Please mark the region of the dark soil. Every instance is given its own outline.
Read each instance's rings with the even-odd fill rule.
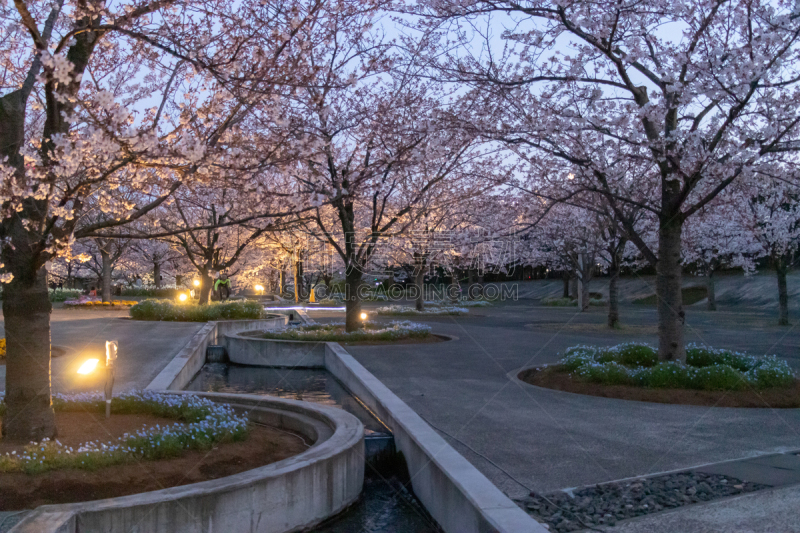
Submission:
[[[560,533],[583,530],[587,527],[612,526],[618,521],[677,507],[760,490],[769,486],[739,480],[728,476],[688,471],[620,482],[616,482],[576,489],[570,495],[561,491],[542,496],[534,493],[528,497],[517,501],[517,504],[537,519],[548,524],[550,530]]]
[[[301,436],[271,427],[253,426],[244,442],[224,443],[208,451],[187,451],[177,458],[112,466],[93,471],[68,469],[33,475],[22,473],[0,473],[0,512],[34,508],[40,505],[77,502],[116,497],[194,483],[228,476],[285,459],[305,451],[308,447]],[[59,431],[58,441],[73,447],[89,440],[109,441],[124,434],[136,431],[144,425],[173,424],[175,420],[139,415],[114,415],[108,420],[96,414],[56,412],[56,420]],[[0,454],[22,447],[0,441]]]
[[[757,390],[735,391],[711,391],[676,389],[652,389],[623,385],[607,385],[585,382],[572,377],[569,373],[560,370],[557,365],[540,369],[526,369],[517,376],[523,381],[536,386],[568,392],[602,397],[658,403],[726,407],[773,408],[800,408],[800,381],[796,381],[792,387]]]

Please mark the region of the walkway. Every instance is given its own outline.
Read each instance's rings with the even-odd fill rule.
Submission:
[[[145,387],[185,345],[202,324],[170,322],[141,322],[128,319],[128,311],[103,311],[54,309],[51,318],[51,338],[54,346],[65,349],[65,355],[52,359],[52,392],[75,392],[91,390],[102,390],[102,385],[76,375],[77,369],[84,360],[93,357],[104,359],[105,340],[117,340],[119,344],[119,356],[116,375],[115,392]],[[0,365],[0,391],[5,390],[5,365]],[[2,325],[0,321],[0,334],[4,334]]]
[[[632,327],[617,333],[604,331],[605,311],[601,308],[577,315],[574,308],[541,307],[530,301],[504,303],[495,307],[472,309],[468,317],[444,317],[425,320],[436,332],[459,337],[448,343],[348,348],[360,362],[449,439],[456,448],[511,497],[520,497],[529,489],[542,492],[751,456],[756,454],[800,448],[800,410],[736,409],[662,405],[584,396],[537,388],[511,379],[517,369],[557,360],[557,352],[579,343],[613,344],[631,340],[655,342],[655,310],[633,306],[623,308],[623,321]],[[800,329],[771,326],[769,316],[692,310],[688,314],[687,340],[734,348],[757,354],[774,353],[788,358],[796,368],[800,365]],[[326,315],[311,313],[322,321]]]

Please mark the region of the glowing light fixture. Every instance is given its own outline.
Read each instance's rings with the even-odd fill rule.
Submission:
[[[182,302],[184,302],[187,300],[187,296],[185,293],[181,293],[179,296],[179,300]]]
[[[200,280],[196,279],[193,282],[193,283],[195,287],[199,287],[200,285]]]
[[[364,312],[363,311],[360,315],[361,320],[363,321],[367,320],[368,314]]]
[[[264,287],[262,285],[258,284],[256,285],[255,286],[255,290],[259,292],[263,292],[264,291]]]
[[[96,368],[99,362],[99,359],[93,358],[91,359],[87,359],[80,367],[77,372],[79,374],[84,374],[84,375],[92,373]]]

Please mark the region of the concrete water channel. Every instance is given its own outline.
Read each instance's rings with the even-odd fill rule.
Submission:
[[[396,457],[391,431],[370,410],[327,370],[240,366],[221,363],[207,363],[184,390],[212,392],[262,394],[338,407],[354,415],[365,425],[365,472],[364,487],[361,498],[347,510],[314,529],[318,533],[350,532],[375,533],[432,533],[442,531],[437,524],[409,489],[408,475],[403,462]]]

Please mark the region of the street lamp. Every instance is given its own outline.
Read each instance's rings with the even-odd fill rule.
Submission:
[[[264,290],[264,286],[259,284],[255,285],[255,290],[260,293],[263,293]]]
[[[193,282],[193,283],[195,287],[199,287],[200,285],[200,281],[199,279],[195,279]]]

